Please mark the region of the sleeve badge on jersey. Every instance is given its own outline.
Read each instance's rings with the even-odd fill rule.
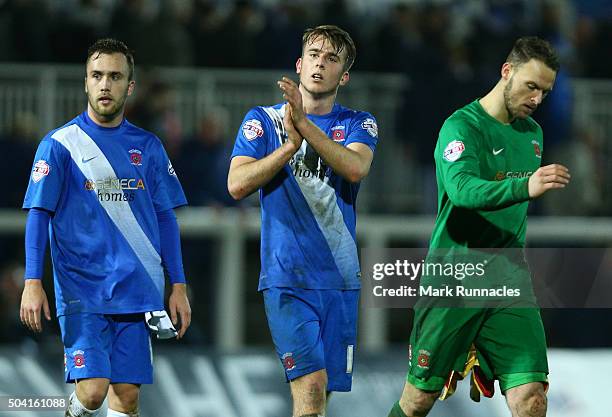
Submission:
[[[50,171],[50,167],[45,160],[38,160],[35,164],[33,168],[31,176],[32,180],[36,183],[40,181],[43,177],[48,175]]]
[[[168,161],[168,166],[167,171],[168,169],[168,174],[172,176],[176,176],[176,173],[171,163],[171,161]]]
[[[541,158],[541,149],[539,145],[538,141],[534,140],[532,140],[532,143],[534,147],[534,150],[536,157]]]
[[[454,140],[449,143],[444,150],[443,155],[444,159],[450,162],[454,162],[458,160],[461,156],[464,150],[465,150],[465,146],[463,142],[458,140]]]
[[[256,119],[250,119],[243,124],[242,129],[243,135],[250,141],[262,136],[264,135],[264,130],[260,121]]]
[[[377,124],[374,119],[370,118],[366,118],[361,124],[361,127],[365,130],[373,137],[377,137],[378,135],[378,129]]]

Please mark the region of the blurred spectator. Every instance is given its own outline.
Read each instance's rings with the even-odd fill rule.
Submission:
[[[43,0],[8,0],[6,6],[11,16],[11,35],[9,39],[12,41],[14,55],[17,61],[26,62],[44,62],[52,59],[49,35],[51,27],[50,15],[47,2]],[[6,42],[3,38],[2,42]]]
[[[6,187],[0,195],[0,207],[7,208],[21,208],[33,162],[36,146],[36,142],[40,139],[37,134],[38,130],[38,123],[35,116],[30,113],[19,113],[16,116],[10,131],[0,137],[0,147],[3,158],[11,163],[0,165],[0,177],[11,187]]]
[[[190,31],[194,48],[194,62],[196,66],[213,67],[219,67],[225,64],[222,56],[224,48],[224,43],[222,42],[221,31],[225,23],[224,17],[220,13],[213,0],[195,0],[192,18],[190,25]]]
[[[188,30],[188,25],[190,21],[192,10],[190,3],[184,0],[166,0],[161,3],[161,7],[154,24],[154,28],[151,32],[147,33],[148,42],[155,45],[155,53],[147,63],[154,65],[179,66],[189,66],[193,65],[193,48],[191,36]]]
[[[56,19],[52,36],[54,59],[63,62],[82,62],[82,57],[87,55],[87,48],[106,33],[110,20],[111,4],[106,0],[63,0],[55,11]]]
[[[194,136],[185,141],[181,154],[174,164],[190,204],[194,206],[209,206],[220,207],[234,205],[236,201],[232,199],[227,190],[227,175],[229,168],[231,149],[227,142],[225,133],[228,119],[227,110],[220,108],[216,108],[205,113],[200,120],[198,130]]]
[[[601,126],[592,123],[574,129],[572,140],[554,150],[548,161],[557,161],[569,167],[572,174],[572,180],[563,193],[556,193],[544,199],[546,214],[551,215],[592,216],[610,214],[605,208],[604,202],[606,178],[606,155],[603,142]]]
[[[133,49],[136,63],[140,66],[147,66],[159,61],[159,56],[169,52],[157,50],[157,45],[150,38],[151,34],[155,34],[157,30],[155,23],[159,10],[157,3],[153,0],[123,0],[118,2],[111,16],[109,32],[111,36],[124,42]]]
[[[270,50],[262,54],[260,47],[260,42],[263,31],[266,25],[266,18],[264,13],[256,6],[254,1],[250,0],[237,0],[234,4],[234,8],[228,17],[222,30],[219,35],[219,40],[225,43],[223,65],[229,67],[250,68],[254,67],[262,55],[268,56],[274,53]]]
[[[135,102],[133,106],[127,109],[126,113],[128,120],[145,129],[150,131],[159,137],[164,143],[165,148],[171,160],[179,154],[182,140],[182,129],[176,111],[176,99],[174,89],[167,83],[159,80],[153,75],[143,75],[142,81],[138,86],[138,90]]]

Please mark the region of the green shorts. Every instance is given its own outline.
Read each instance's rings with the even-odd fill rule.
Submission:
[[[408,382],[420,389],[430,391],[439,391],[443,388],[451,370],[462,371],[472,342],[476,347],[480,366],[488,379],[498,379],[503,393],[511,388],[531,382],[547,382],[548,366],[546,352],[546,340],[539,310],[531,308],[494,308],[482,309],[450,308],[423,308],[415,310],[414,323],[410,341],[410,367],[407,377]]]

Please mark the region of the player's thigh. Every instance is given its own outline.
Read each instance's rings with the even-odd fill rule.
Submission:
[[[407,378],[408,382],[418,389],[426,391],[441,391],[451,370],[462,370],[470,347],[477,335],[484,317],[484,310],[471,308],[423,308],[415,310],[413,327],[410,339],[410,366]]]
[[[111,368],[110,359],[112,352],[113,329],[112,325],[104,315],[87,313],[76,313],[59,317],[62,339],[64,346],[65,376],[66,382],[91,378],[102,378],[111,379]]]
[[[263,291],[265,309],[270,331],[277,354],[285,370],[286,376],[288,381],[325,368],[325,362],[323,346],[321,335],[321,325],[318,313],[320,307],[315,300],[310,300],[309,294],[305,295],[303,290],[281,287],[277,288],[273,287]]]
[[[502,392],[519,385],[531,382],[546,382],[546,377],[548,370],[545,333],[539,310],[531,308],[499,308],[490,310],[477,337],[475,344],[480,355],[484,358],[492,373],[499,381]]]
[[[359,297],[359,290],[320,290],[323,307],[321,325],[322,329],[321,336],[323,343],[325,360],[328,382],[328,391],[350,391],[352,386],[353,365],[355,352],[357,344],[357,332]]]
[[[111,383],[144,384],[149,384],[153,383],[153,366],[152,349],[150,335],[142,314],[127,314],[125,315],[113,315],[112,317],[115,328],[111,361]]]

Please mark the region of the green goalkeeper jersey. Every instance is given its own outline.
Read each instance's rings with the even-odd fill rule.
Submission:
[[[532,118],[518,119],[509,124],[502,123],[487,113],[476,99],[457,111],[447,119],[441,129],[435,151],[435,157],[438,194],[438,210],[429,249],[446,248],[522,248],[525,242],[528,201],[528,178],[540,167],[543,137],[542,129]]]

